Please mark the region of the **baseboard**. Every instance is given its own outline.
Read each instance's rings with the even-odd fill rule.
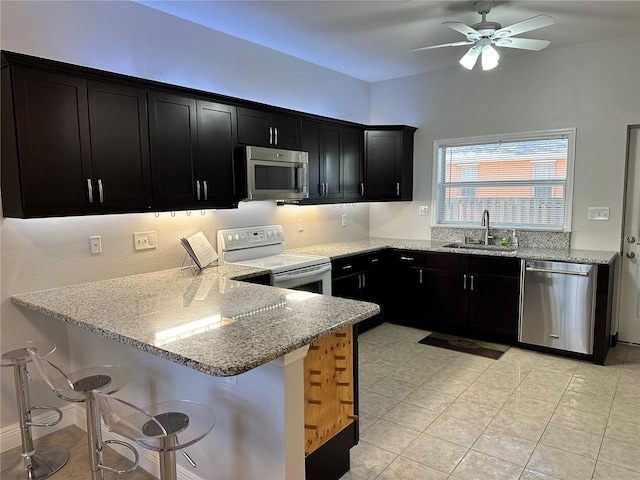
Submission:
[[[75,425],[86,432],[86,411],[83,403],[74,403],[62,407],[63,419],[58,425],[52,427],[32,428],[32,434],[35,439],[69,426]],[[0,442],[2,452],[21,445],[20,427],[16,423],[0,429]],[[159,479],[159,459],[157,453],[140,447],[136,447],[139,454],[139,466]],[[177,464],[177,480],[205,480],[195,474],[194,470],[189,468]],[[102,433],[103,441],[110,440],[116,440],[133,443],[126,438],[108,431],[103,424]],[[46,413],[31,417],[34,422],[44,423],[54,421],[58,414],[54,413]],[[128,449],[116,446],[117,452],[133,461],[133,456]],[[182,456],[178,451],[175,457]]]
[[[70,404],[60,409],[64,414],[60,423],[54,426],[48,427],[32,427],[31,432],[33,439],[36,439],[74,424],[73,416],[74,405]],[[21,432],[18,422],[0,429],[0,451],[6,451],[21,445]],[[49,423],[55,421],[58,417],[57,412],[51,410],[32,416],[32,421],[39,423]]]

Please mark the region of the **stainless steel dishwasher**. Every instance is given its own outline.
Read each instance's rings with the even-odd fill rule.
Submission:
[[[595,277],[597,266],[593,265],[559,262],[523,260],[520,322],[519,327],[519,339],[521,343],[547,347],[567,351],[588,354],[593,354]]]

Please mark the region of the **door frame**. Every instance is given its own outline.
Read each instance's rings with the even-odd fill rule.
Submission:
[[[618,338],[620,322],[622,295],[622,287],[621,289],[623,271],[622,264],[623,260],[626,222],[626,215],[628,184],[628,178],[630,157],[631,135],[633,130],[640,130],[640,124],[631,124],[627,126],[625,153],[625,165],[623,179],[624,184],[623,188],[622,209],[622,218],[618,250],[619,256],[616,262],[616,268],[617,272],[615,276],[615,288],[616,292],[615,313],[615,333],[612,334],[612,346],[615,346]]]

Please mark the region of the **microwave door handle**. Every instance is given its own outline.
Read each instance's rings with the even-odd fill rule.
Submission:
[[[283,279],[290,280],[303,278],[316,275],[327,272],[331,270],[331,265],[327,265],[319,268],[315,269],[301,273],[284,273],[275,275],[276,279]]]
[[[305,180],[307,177],[307,165],[305,164],[301,164],[299,168],[297,169],[298,179],[297,177],[298,188],[301,192],[306,193],[307,191],[307,182],[306,184]]]

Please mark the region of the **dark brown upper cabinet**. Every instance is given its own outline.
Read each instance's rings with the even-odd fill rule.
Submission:
[[[236,206],[233,151],[235,144],[234,140],[235,107],[185,96],[153,91],[149,93],[149,122],[152,172],[153,176],[153,201],[154,209],[219,208]]]
[[[354,201],[361,199],[361,188],[363,164],[363,130],[330,123],[302,120],[302,150],[309,152],[309,202],[313,203],[336,202],[350,199]]]
[[[262,110],[258,110],[242,107],[238,107],[238,143],[245,145],[280,148],[290,150],[300,150],[301,144],[301,117]]]
[[[34,217],[124,212],[148,208],[151,201],[151,188],[145,90],[122,85],[91,81],[80,77],[36,69],[6,66],[2,71],[2,188],[4,216],[25,218]]]
[[[416,128],[404,126],[390,126],[388,127],[369,127],[365,133],[365,166],[364,195],[366,199],[375,201],[386,200],[412,201],[413,185],[413,138]]]

